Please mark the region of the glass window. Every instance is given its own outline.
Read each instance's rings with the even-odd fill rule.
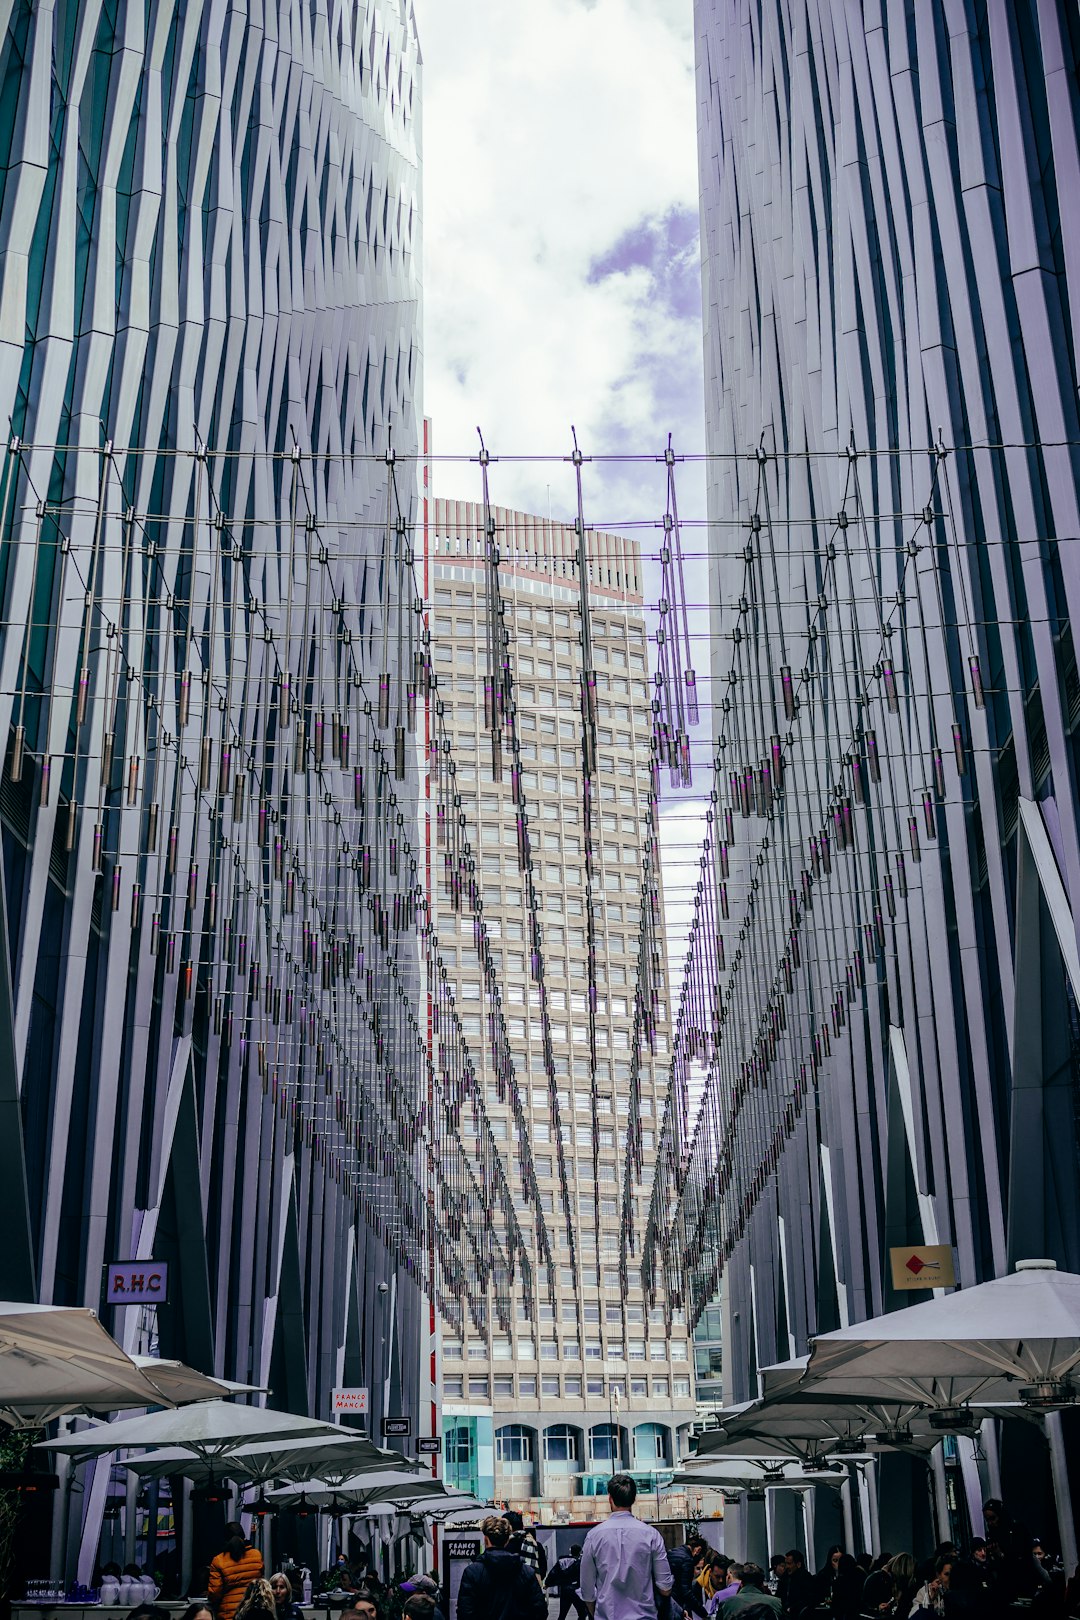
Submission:
[[[513,1376],[498,1375],[493,1378],[493,1389],[495,1398],[508,1398],[513,1396]]]
[[[640,1397],[646,1397],[648,1393],[648,1380],[643,1377],[632,1377],[630,1380],[630,1392],[631,1396]]]
[[[558,1397],[560,1393],[560,1381],[558,1375],[544,1375],[541,1379],[541,1392],[543,1396],[550,1397]]]
[[[443,1347],[444,1358],[461,1359],[463,1354],[463,1346],[460,1340],[445,1340]]]
[[[652,1393],[654,1397],[667,1398],[670,1392],[669,1380],[665,1377],[654,1377],[652,1379]]]
[[[666,1437],[664,1429],[658,1424],[643,1424],[634,1431],[634,1451],[636,1460],[649,1463],[666,1460]]]
[[[447,1400],[463,1399],[463,1375],[444,1377],[443,1384],[443,1397]]]
[[[689,1377],[675,1377],[672,1381],[672,1393],[675,1398],[688,1398],[690,1394],[690,1381]]]
[[[520,1425],[506,1425],[495,1430],[496,1460],[503,1464],[527,1464],[533,1462],[533,1432]]]
[[[466,1423],[452,1425],[446,1432],[445,1443],[447,1470],[447,1477],[454,1479],[455,1483],[468,1477],[472,1465],[474,1453],[474,1441],[471,1427]]]
[[[537,1382],[535,1374],[522,1374],[518,1378],[519,1395],[523,1397],[535,1397],[537,1390]]]
[[[680,1360],[684,1361],[687,1359],[688,1349],[686,1342],[672,1340],[670,1348],[671,1360]]]
[[[589,1437],[589,1450],[591,1461],[599,1463],[610,1463],[616,1461],[618,1446],[618,1431],[612,1424],[599,1424],[591,1429]]]
[[[558,1359],[558,1344],[556,1340],[545,1339],[541,1341],[541,1359]]]
[[[544,1460],[548,1462],[576,1462],[578,1457],[578,1441],[577,1432],[568,1425],[555,1425],[545,1430],[543,1441]]]
[[[586,1381],[588,1395],[602,1397],[605,1392],[605,1379],[601,1376],[591,1376]]]
[[[470,1376],[468,1383],[468,1392],[470,1397],[488,1398],[490,1391],[489,1380],[487,1376],[480,1377]]]
[[[564,1387],[564,1394],[568,1397],[580,1397],[582,1393],[582,1380],[580,1376],[574,1375],[568,1375],[563,1379]]]

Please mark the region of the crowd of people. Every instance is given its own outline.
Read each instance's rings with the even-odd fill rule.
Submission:
[[[514,1511],[490,1515],[482,1521],[483,1551],[464,1568],[457,1594],[457,1620],[550,1620],[549,1599],[558,1598],[558,1620],[671,1620],[772,1620],[930,1620],[934,1616],[995,1620],[1020,1606],[1042,1620],[1080,1620],[1080,1571],[1070,1581],[1040,1540],[1031,1538],[997,1499],[984,1505],[984,1532],[964,1551],[947,1541],[921,1562],[906,1550],[873,1558],[832,1546],[819,1570],[811,1568],[800,1548],[774,1554],[767,1570],[755,1562],[732,1560],[694,1533],[669,1552],[657,1528],[633,1516],[636,1485],[631,1475],[614,1475],[608,1483],[610,1514],[551,1566],[535,1534]],[[206,1595],[191,1603],[182,1620],[304,1620],[297,1589],[283,1570],[266,1579],[262,1559],[237,1524],[231,1524],[225,1546],[206,1571]],[[443,1620],[448,1598],[429,1575],[415,1575],[388,1586],[371,1570],[353,1568],[343,1557],[320,1581],[344,1600],[340,1620]],[[148,1603],[131,1612],[126,1620],[171,1620],[166,1611]]]
[[[975,1537],[965,1554],[952,1542],[941,1543],[930,1557],[920,1562],[909,1552],[853,1555],[837,1545],[830,1548],[821,1569],[812,1570],[799,1548],[772,1555],[768,1571],[755,1563],[734,1562],[695,1536],[670,1554],[674,1601],[684,1613],[721,1620],[761,1620],[770,1613],[794,1620],[917,1620],[934,1616],[975,1616],[991,1620],[1019,1606],[1047,1620],[1065,1620],[1080,1616],[1080,1576],[1074,1571],[1072,1581],[1040,1540],[1030,1538],[997,1499],[984,1504],[985,1536]]]
[[[224,1548],[195,1580],[193,1590],[206,1592],[189,1603],[180,1620],[304,1620],[303,1588],[296,1571],[279,1570],[266,1579],[263,1556],[251,1543],[238,1522],[226,1525]],[[353,1564],[342,1554],[316,1581],[321,1593],[334,1591],[341,1620],[443,1620],[438,1584],[429,1575],[415,1575],[387,1584],[365,1563]],[[131,1610],[124,1620],[176,1620],[170,1611],[153,1603],[144,1603]]]

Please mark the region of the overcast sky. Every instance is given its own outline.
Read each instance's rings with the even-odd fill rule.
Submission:
[[[692,16],[692,0],[416,0],[423,56],[425,396],[437,453],[476,453],[478,424],[493,454],[564,453],[575,423],[583,452],[661,449],[670,430],[682,449],[702,448],[702,373]],[[609,469],[589,474],[590,520],[606,524],[663,505],[662,468],[621,474]],[[573,488],[570,469],[505,465],[492,472],[495,499],[545,512],[550,484],[553,516],[567,515]],[[438,468],[436,492],[450,497],[476,497],[476,468]]]
[[[424,62],[423,115],[425,405],[436,455],[476,455],[478,424],[492,455],[566,455],[574,423],[583,453],[662,453],[669,431],[678,450],[704,449],[702,359],[692,0],[415,0]],[[666,499],[664,466],[641,463],[585,467],[585,519],[597,527],[617,527],[620,520],[662,519]],[[503,462],[490,470],[495,502],[572,519],[575,483],[569,465]],[[688,915],[684,886],[696,877],[699,830],[696,807],[669,804],[664,817],[668,923],[673,966],[679,966]],[[436,464],[434,493],[450,498],[479,499],[477,466]],[[683,518],[704,516],[701,468],[678,470],[679,507]],[[705,569],[690,560],[688,589],[703,602]],[[709,754],[709,723],[706,717],[694,737],[696,758]],[[659,547],[659,531],[634,530],[646,555]],[[646,605],[655,608],[657,570],[646,567]],[[695,641],[695,660],[704,697],[705,643]],[[702,551],[703,533],[687,530],[687,550]],[[694,795],[708,790],[704,772],[695,772]],[[705,630],[703,610],[692,628]]]

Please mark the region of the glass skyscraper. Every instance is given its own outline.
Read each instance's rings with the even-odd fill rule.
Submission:
[[[169,1304],[105,1317],[124,1340],[272,1390],[274,1404],[328,1416],[332,1385],[368,1385],[374,1425],[384,1410],[420,1416],[422,1196],[415,1171],[415,1131],[387,1101],[422,1083],[412,1032],[418,1003],[414,599],[409,551],[419,446],[419,52],[407,0],[308,7],[33,5],[15,0],[0,38],[0,414],[9,438],[0,469],[0,717],[5,748],[0,799],[5,909],[0,999],[4,1295],[101,1307],[104,1262],[152,1257],[170,1262]],[[87,1488],[85,1534],[92,1548],[105,1496]]]
[[[717,753],[715,823],[726,949],[703,1122],[681,1168],[686,1177],[669,1243],[686,1262],[696,1311],[708,1305],[724,1269],[724,1395],[734,1401],[755,1393],[755,1368],[805,1351],[809,1335],[901,1305],[890,1281],[889,1248],[917,1242],[952,1245],[961,1286],[999,1275],[1028,1255],[1080,1270],[1080,1126],[1078,680],[1074,612],[1080,610],[1077,372],[1080,291],[1078,35],[1075,8],[1062,4],[830,3],[826,0],[698,0],[696,10]],[[999,1482],[991,1453],[967,1478],[972,1524],[981,1530],[977,1495]]]

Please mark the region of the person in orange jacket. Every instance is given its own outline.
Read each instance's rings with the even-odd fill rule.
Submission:
[[[218,1620],[233,1620],[251,1582],[262,1577],[264,1568],[262,1554],[248,1542],[240,1523],[233,1522],[226,1525],[226,1547],[211,1561],[207,1596]]]

